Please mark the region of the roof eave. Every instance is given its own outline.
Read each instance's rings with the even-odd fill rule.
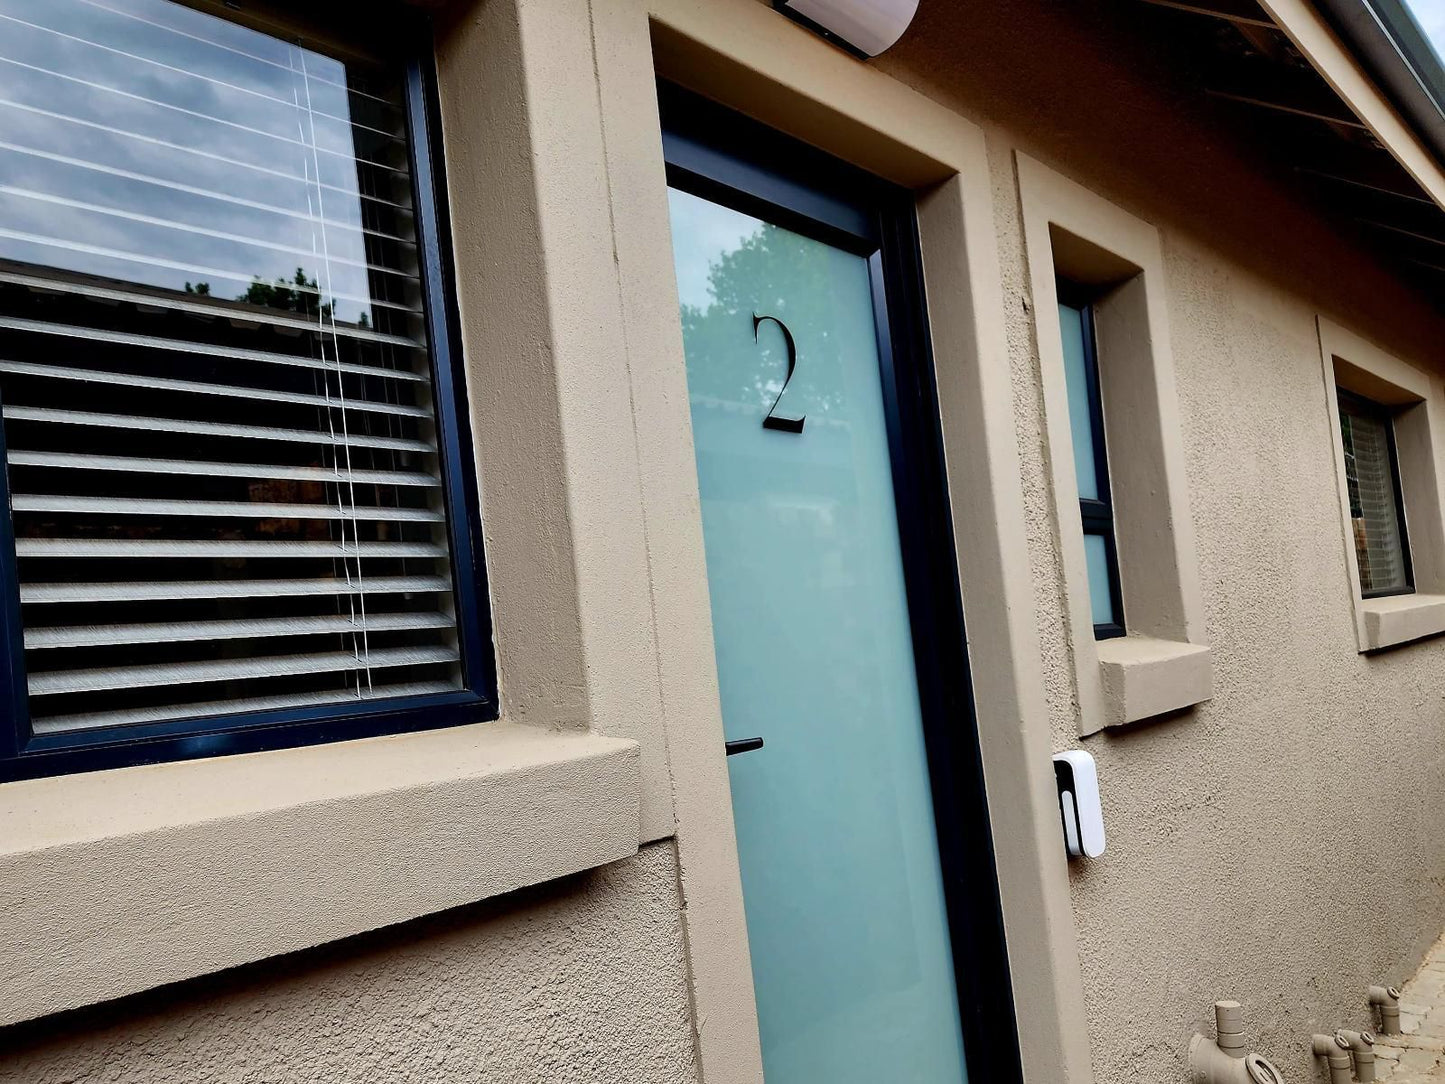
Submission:
[[[1440,162],[1445,165],[1445,71],[1420,27],[1402,0],[1315,0],[1320,9],[1372,79]]]

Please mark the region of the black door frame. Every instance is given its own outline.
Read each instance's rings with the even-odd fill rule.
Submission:
[[[926,309],[914,194],[670,83],[658,83],[668,184],[868,258],[870,268],[884,398],[907,595],[969,1080],[1017,1084],[1023,1078],[968,658],[951,510],[944,463],[940,413]]]

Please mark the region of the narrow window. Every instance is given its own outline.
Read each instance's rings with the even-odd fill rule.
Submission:
[[[1110,486],[1092,305],[1085,291],[1071,282],[1058,282],[1059,311],[1074,458],[1081,513],[1092,616],[1096,638],[1104,639],[1125,634]]]
[[[430,88],[422,29],[399,11],[389,40],[358,42],[339,53],[249,14],[247,26],[165,0],[52,0],[6,22],[0,37],[3,190],[0,194],[0,392],[13,545],[0,534],[10,653],[10,773],[31,774],[88,766],[324,740],[494,716],[475,509],[449,347],[449,291],[428,139]],[[14,768],[33,754],[46,768]]]
[[[1342,390],[1338,392],[1342,439],[1351,523],[1362,594],[1365,598],[1407,593],[1414,591],[1392,417],[1387,407]]]

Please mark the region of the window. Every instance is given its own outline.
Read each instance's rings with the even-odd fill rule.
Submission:
[[[1095,636],[1101,639],[1125,634],[1119,579],[1118,564],[1094,326],[1094,312],[1087,293],[1076,285],[1060,280],[1057,285],[1069,418],[1081,512],[1090,603]]]
[[[1445,530],[1436,454],[1445,442],[1445,426],[1440,415],[1441,384],[1427,371],[1321,316],[1318,320],[1329,440],[1335,460],[1343,545],[1359,651],[1372,653],[1445,633]]]
[[[1413,587],[1393,423],[1387,408],[1345,391],[1339,391],[1339,412],[1351,525],[1362,595],[1367,598],[1412,592]]]
[[[387,20],[390,40],[342,50],[248,15],[248,25],[164,0],[0,0],[0,389],[13,538],[0,538],[8,604],[7,647],[15,729],[4,773],[20,775],[352,736],[494,716],[492,671],[466,426],[454,388],[449,291],[428,143],[431,89],[410,19]]]
[[[1048,479],[1060,549],[1062,609],[1069,641],[1080,734],[1086,736],[1107,727],[1163,718],[1202,703],[1212,696],[1212,653],[1206,641],[1203,598],[1198,579],[1165,291],[1167,279],[1158,229],[1018,151],[1015,155],[1030,295],[1033,300]]]

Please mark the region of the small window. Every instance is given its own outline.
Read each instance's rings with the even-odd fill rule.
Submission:
[[[321,46],[247,11],[248,25],[166,0],[52,0],[0,18],[0,128],[0,379],[9,519],[0,526],[0,585],[8,603],[0,653],[14,733],[0,740],[0,772],[21,775],[313,741],[467,721],[496,714],[475,499],[449,333],[450,288],[428,138],[431,96],[422,26],[399,10],[387,40]]]
[[[1097,639],[1124,635],[1125,629],[1119,578],[1113,507],[1110,494],[1109,475],[1092,306],[1085,291],[1073,283],[1058,282],[1059,312],[1075,469],[1080,504],[1093,625]]]
[[[1388,408],[1346,391],[1339,391],[1339,412],[1351,525],[1363,598],[1409,593],[1414,590],[1392,416]]]

